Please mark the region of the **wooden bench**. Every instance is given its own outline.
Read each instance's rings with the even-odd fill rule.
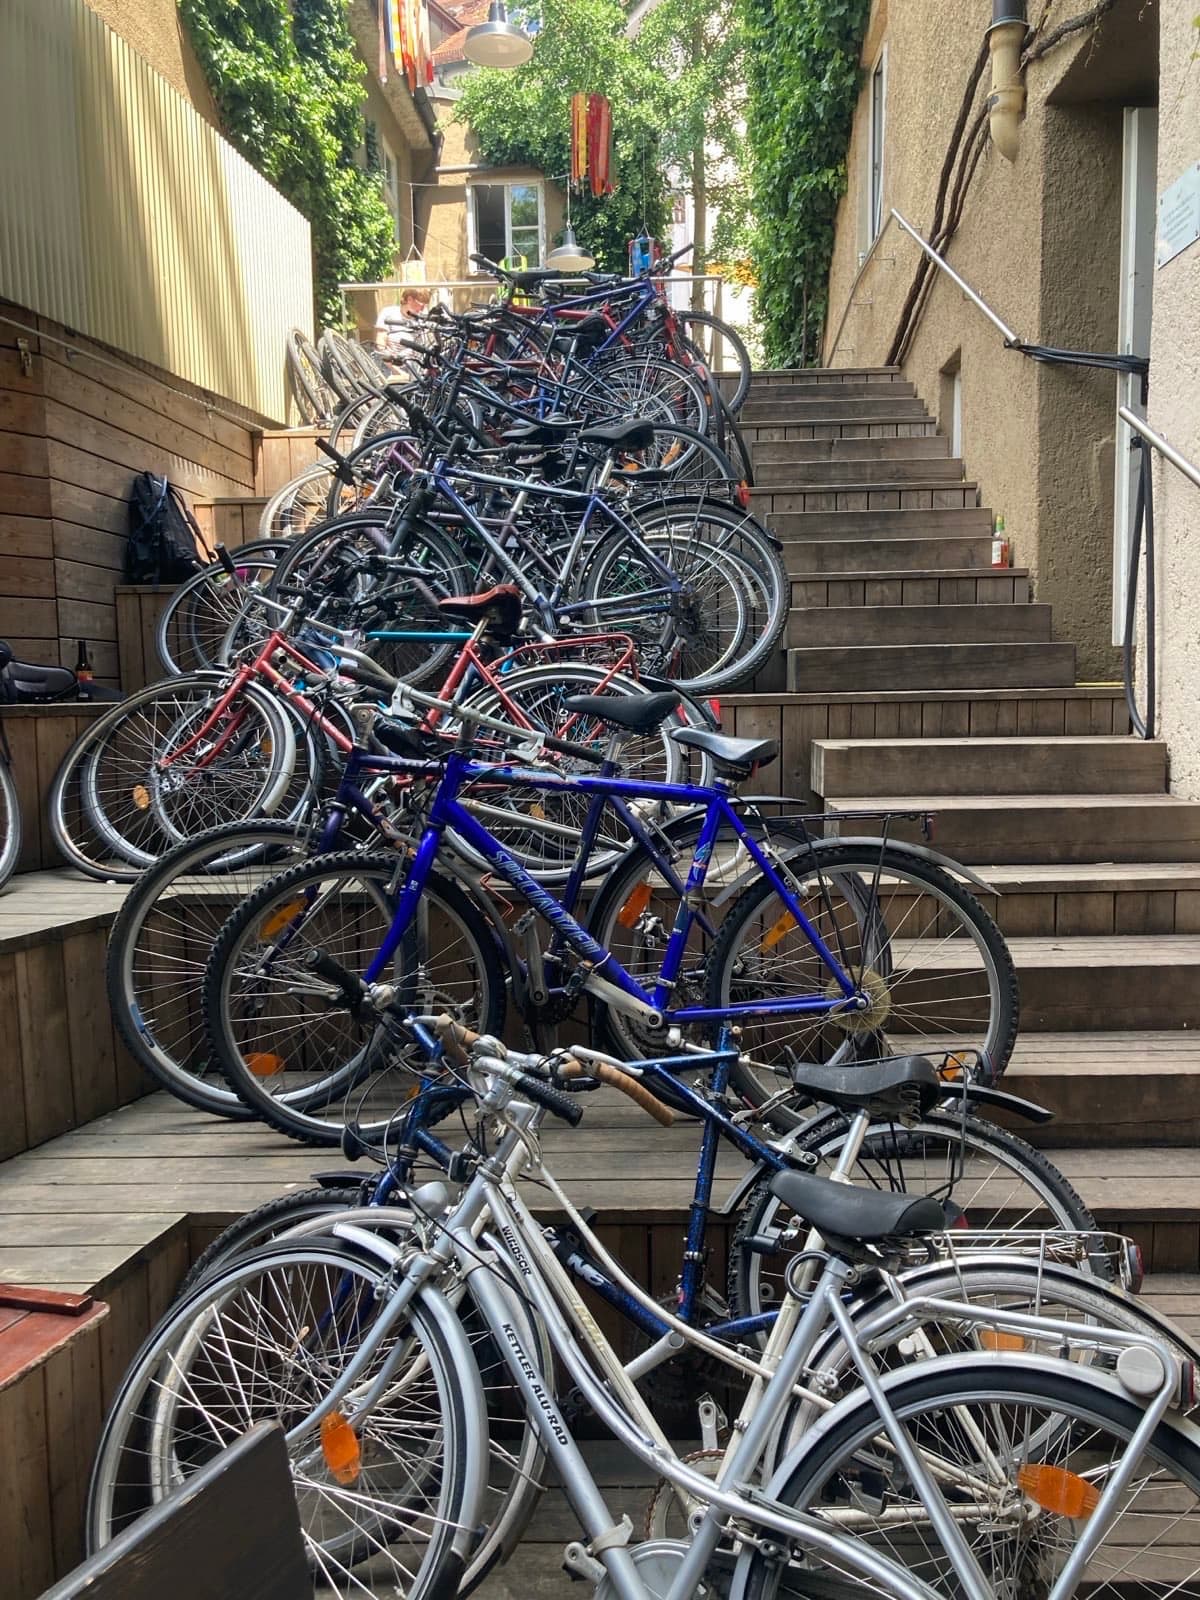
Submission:
[[[218,1596],[236,1596],[238,1600],[294,1600],[310,1591],[312,1583],[299,1522],[283,1433],[276,1424],[262,1423],[252,1429],[45,1594],[43,1600],[151,1600],[212,1600]]]

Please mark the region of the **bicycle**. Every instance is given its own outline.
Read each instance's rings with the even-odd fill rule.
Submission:
[[[545,1110],[576,1123],[580,1107],[537,1074],[546,1064],[474,1039],[466,1066],[480,1111],[498,1130],[494,1149],[476,1153],[457,1201],[435,1184],[408,1196],[419,1245],[339,1219],[324,1240],[277,1243],[197,1288],[141,1352],[110,1415],[89,1492],[89,1544],[111,1538],[134,1467],[154,1499],[280,1395],[294,1420],[288,1436],[302,1505],[323,1511],[304,1518],[315,1570],[345,1595],[365,1557],[385,1567],[399,1591],[417,1597],[468,1572],[481,1526],[495,1550],[501,1539],[485,1498],[491,1417],[456,1310],[462,1283],[580,1520],[585,1540],[567,1547],[569,1569],[626,1597],[691,1596],[705,1572],[731,1580],[734,1594],[776,1594],[815,1558],[855,1592],[858,1582],[913,1600],[969,1594],[983,1600],[1012,1594],[1010,1575],[1050,1558],[1044,1593],[1066,1600],[1120,1553],[1121,1521],[1142,1503],[1196,1509],[1200,1484],[1200,1436],[1169,1416],[1181,1378],[1175,1352],[1156,1335],[905,1293],[893,1270],[905,1251],[945,1227],[940,1205],[908,1196],[873,1196],[791,1172],[775,1180],[810,1220],[816,1241],[789,1281],[789,1296],[761,1358],[723,1348],[669,1317],[674,1335],[718,1355],[752,1381],[714,1480],[679,1459],[626,1369],[598,1330],[511,1180],[525,1164],[562,1199],[538,1152],[537,1131]],[[632,1546],[585,1466],[536,1337],[539,1323],[586,1405],[678,1495],[690,1537]],[[952,1328],[957,1353],[882,1374],[842,1301],[864,1262],[895,1285],[897,1301],[888,1318],[875,1318],[872,1349],[896,1350],[900,1333]],[[837,1400],[805,1380],[817,1342],[834,1326],[865,1386]],[[1056,1349],[1112,1352],[1109,1371],[1029,1353],[1039,1341]],[[430,1436],[423,1404],[404,1409],[419,1383],[439,1386],[440,1433]],[[787,1429],[798,1400],[826,1414],[791,1448]],[[653,1307],[646,1292],[613,1265],[630,1298]],[[229,1381],[232,1328],[241,1366],[236,1388]],[[401,1445],[420,1473],[394,1468]],[[532,1496],[529,1479],[517,1474],[514,1498]],[[626,1090],[645,1103],[647,1090],[626,1077]],[[890,1506],[907,1544],[895,1545]]]
[[[710,758],[716,775],[711,785],[630,780],[617,775],[621,736],[646,736],[679,704],[677,694],[663,693],[616,701],[604,696],[566,696],[564,709],[606,722],[617,734],[594,777],[472,761],[468,714],[456,748],[440,759],[370,757],[371,769],[405,771],[428,787],[424,829],[407,863],[380,855],[328,856],[267,883],[234,912],[213,950],[202,1002],[214,1050],[231,1084],[260,1115],[298,1137],[337,1138],[342,1122],[283,1111],[277,1099],[298,1085],[310,1107],[340,1103],[351,1084],[389,1116],[387,1077],[398,1060],[390,1030],[397,1002],[422,1010],[414,994],[436,995],[485,1032],[502,1033],[506,980],[531,998],[534,1017],[562,1020],[584,996],[661,1042],[728,1021],[750,1030],[733,1078],[738,1092],[769,1111],[796,1103],[796,1075],[806,1060],[850,1061],[889,1055],[885,1025],[894,1011],[911,1046],[949,1031],[954,1047],[977,1051],[985,1081],[1000,1076],[1011,1052],[1017,1025],[1016,978],[1004,942],[986,912],[933,863],[875,839],[868,849],[816,840],[790,860],[756,838],[733,804],[737,783],[777,753],[773,741],[733,740],[700,728],[675,729],[671,740]],[[559,900],[457,799],[460,789],[479,780],[532,793],[581,795],[589,801],[571,873]],[[640,874],[652,869],[671,890],[675,921],[652,961],[632,971],[572,913],[609,803],[640,852],[637,901],[607,897],[608,913],[626,935],[643,924],[653,893]],[[448,829],[529,909],[516,930],[483,908],[438,868]],[[743,851],[750,875],[717,931],[699,902],[719,838]],[[635,806],[703,807],[683,882]],[[935,918],[956,918],[949,933],[918,927],[915,940],[903,935],[919,886],[936,897]],[[323,980],[303,979],[297,965],[302,947],[323,967]],[[900,926],[879,894],[880,883],[902,892]],[[259,1035],[269,1016],[274,1042],[264,1072]],[[688,946],[691,938],[712,943],[698,960]],[[346,783],[353,788],[361,756],[346,765]],[[948,997],[955,1010],[949,1023],[937,1013]],[[533,913],[550,925],[548,944]]]

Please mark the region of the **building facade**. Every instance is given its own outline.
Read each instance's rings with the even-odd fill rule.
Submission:
[[[1031,6],[1021,65],[1024,111],[991,137],[988,0],[874,0],[862,55],[863,74],[848,156],[848,187],[838,213],[823,359],[834,366],[868,366],[898,359],[1001,515],[1016,562],[1031,567],[1038,599],[1053,603],[1056,632],[1077,642],[1081,679],[1110,681],[1120,675],[1119,640],[1133,503],[1128,466],[1128,432],[1116,417],[1118,398],[1140,404],[1140,381],[1096,368],[1044,364],[1016,352],[944,272],[922,269],[920,248],[891,215],[893,208],[941,253],[1022,341],[1035,345],[1152,355],[1149,412],[1182,449],[1196,453],[1196,418],[1180,419],[1177,368],[1200,355],[1199,244],[1160,267],[1153,264],[1157,198],[1199,155],[1200,68],[1194,12],[1184,0],[1117,0],[1103,8],[1065,0]],[[1200,747],[1176,765],[1175,782],[1200,793]],[[1196,492],[1181,482],[1163,487],[1165,508]],[[1159,654],[1163,674],[1176,656],[1168,644]],[[1170,559],[1170,533],[1160,528],[1163,561]]]

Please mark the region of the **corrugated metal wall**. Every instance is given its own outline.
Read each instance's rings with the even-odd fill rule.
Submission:
[[[310,226],[161,76],[79,0],[0,0],[0,295],[276,420],[286,416],[285,335],[293,325],[311,332],[312,290]]]

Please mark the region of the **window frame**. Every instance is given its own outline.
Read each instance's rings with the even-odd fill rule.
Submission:
[[[489,179],[482,177],[467,184],[467,206],[466,204],[468,270],[480,276],[469,257],[479,251],[478,232],[476,220],[474,194],[480,187],[502,188],[504,192],[505,249],[502,259],[513,257],[512,191],[517,188],[531,188],[536,191],[538,204],[538,260],[544,262],[546,254],[546,202],[545,183],[542,178],[512,179]]]
[[[868,131],[866,158],[866,248],[870,248],[878,237],[883,227],[883,202],[886,155],[887,48],[886,42],[880,50],[870,75],[869,86]]]

